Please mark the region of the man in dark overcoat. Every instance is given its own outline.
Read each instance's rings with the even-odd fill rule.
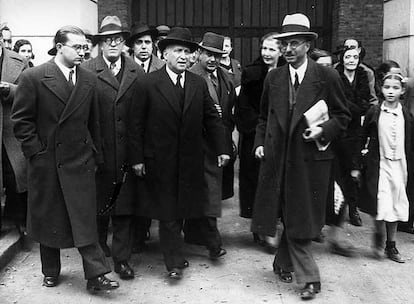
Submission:
[[[28,166],[28,233],[34,240],[39,242],[44,286],[53,287],[57,285],[61,268],[60,259],[60,248],[76,247],[81,254],[88,291],[107,290],[119,287],[118,282],[109,279],[104,275],[110,272],[110,268],[106,261],[105,256],[97,241],[95,167],[103,161],[101,149],[98,110],[96,95],[97,80],[95,75],[79,66],[88,47],[82,30],[73,26],[65,26],[58,30],[54,39],[55,47],[48,52],[56,55],[53,59],[39,66],[22,72],[12,109],[12,118],[16,138],[20,141]]]
[[[255,155],[262,160],[259,176],[255,207],[253,211],[252,231],[259,234],[274,235],[277,218],[281,216],[285,227],[279,247],[274,260],[274,270],[283,282],[292,282],[291,272],[294,271],[298,283],[306,284],[301,293],[302,299],[312,299],[320,290],[320,279],[319,270],[312,256],[311,247],[312,239],[319,235],[325,221],[325,210],[331,174],[333,155],[330,145],[325,146],[346,129],[350,116],[346,106],[346,100],[339,75],[334,70],[318,65],[307,56],[311,41],[318,37],[316,33],[309,31],[310,25],[309,19],[304,14],[294,14],[285,16],[282,27],[282,33],[274,38],[281,40],[281,51],[288,64],[269,72],[264,84],[259,121],[256,131],[255,146]],[[323,122],[318,120],[309,126],[304,116],[311,109],[327,119]],[[318,149],[317,142],[322,148]]]
[[[214,147],[214,141],[210,138],[206,137],[204,141],[205,157],[205,175],[209,204],[204,217],[199,219],[187,219],[184,227],[185,235],[185,239],[187,242],[205,245],[209,251],[210,258],[218,258],[227,252],[222,248],[222,240],[217,225],[217,217],[221,217],[221,203],[224,184],[233,184],[233,178],[225,182],[223,173],[228,167],[230,171],[234,168],[229,168],[229,164],[223,168],[217,166],[217,157]],[[234,125],[232,110],[236,96],[233,84],[228,73],[219,67],[220,58],[223,53],[224,36],[219,35],[211,32],[206,32],[200,44],[198,62],[190,68],[190,71],[204,78],[207,84],[210,95],[214,102],[225,127],[225,145],[230,152],[233,148],[232,133]]]
[[[98,212],[111,200],[115,189],[120,187],[120,191],[116,199],[111,215],[113,231],[112,246],[112,257],[114,261],[115,272],[119,274],[122,279],[134,279],[134,272],[128,263],[131,256],[132,231],[132,221],[137,201],[136,186],[136,177],[127,161],[127,146],[126,123],[131,102],[139,102],[139,97],[135,94],[139,76],[144,76],[143,70],[128,57],[122,54],[125,38],[130,33],[122,28],[121,22],[117,16],[107,16],[103,20],[98,34],[93,37],[99,43],[100,53],[96,58],[86,62],[83,66],[98,76],[98,97],[100,112],[100,122],[103,141],[102,145],[104,161],[96,173],[97,194]],[[106,246],[108,223],[107,217],[103,218],[98,214],[98,231],[100,244]]]
[[[17,85],[20,75],[28,66],[26,60],[22,57],[14,52],[7,49],[3,46],[3,41],[1,31],[0,34],[0,109],[0,141],[1,147],[0,152],[1,156],[0,171],[0,187],[1,191],[5,190],[6,199],[5,204],[5,215],[11,218],[22,234],[26,226],[27,198],[27,185],[26,162],[19,143],[15,137],[13,132],[13,128],[10,116],[11,114],[11,108],[14,98]],[[0,210],[0,231],[2,224],[2,216]]]
[[[154,54],[155,40],[158,35],[158,31],[149,27],[145,24],[138,23],[132,27],[130,36],[125,43],[130,49],[131,55],[134,61],[143,69],[146,74],[153,72],[160,69],[165,65],[165,61],[161,60]],[[146,247],[145,241],[150,240],[150,233],[151,219],[143,216],[136,216],[134,220],[135,230],[134,228],[133,252],[136,253],[144,251]]]
[[[144,80],[139,97],[141,102],[135,102],[131,111],[130,141],[131,145],[130,156],[136,174],[142,178],[139,191],[139,214],[159,220],[159,230],[160,242],[169,278],[179,280],[182,276],[182,268],[189,266],[182,253],[183,240],[181,235],[183,219],[204,217],[205,205],[208,203],[204,176],[204,168],[203,131],[214,139],[214,147],[218,161],[218,166],[223,166],[229,158],[229,153],[224,144],[224,128],[210,95],[204,79],[186,70],[188,55],[199,47],[191,39],[191,34],[188,29],[178,27],[171,30],[167,38],[158,42],[166,60],[166,67],[149,74]]]

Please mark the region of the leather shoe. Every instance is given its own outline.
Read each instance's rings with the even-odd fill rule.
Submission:
[[[225,255],[227,253],[226,250],[220,247],[221,248],[219,248],[215,250],[210,250],[209,253],[209,258],[213,260],[214,260],[220,257]]]
[[[118,273],[121,279],[126,280],[133,279],[134,277],[134,272],[127,262],[121,262],[119,263],[115,263],[115,272]]]
[[[316,294],[320,292],[321,290],[321,283],[319,282],[309,282],[311,283],[306,283],[305,286],[301,291],[300,295],[302,300],[309,300],[314,298]]]
[[[182,279],[183,275],[183,273],[181,269],[177,268],[173,268],[173,269],[169,271],[168,276],[170,279],[174,280],[178,280]]]
[[[355,248],[350,244],[343,242],[342,242],[335,241],[330,243],[329,248],[330,252],[334,254],[340,255],[346,257],[353,257],[356,255]]]
[[[355,226],[362,226],[362,221],[358,212],[359,211],[356,211],[349,214],[350,225],[351,224]]]
[[[273,272],[279,277],[280,281],[284,282],[285,283],[291,283],[293,279],[292,278],[292,273],[288,271],[283,270],[277,266],[275,264],[273,267]]]
[[[414,228],[412,227],[410,227],[406,225],[400,225],[400,223],[397,227],[397,230],[402,232],[411,233],[409,234],[414,234]]]
[[[397,248],[393,247],[389,248],[385,248],[385,255],[391,260],[400,263],[405,263],[405,260],[401,258],[401,256],[398,251]]]
[[[58,283],[58,277],[50,276],[44,276],[42,285],[46,287],[55,287]]]
[[[104,290],[111,290],[116,289],[119,287],[119,283],[117,281],[111,280],[104,275],[103,275],[96,277],[87,281],[87,287],[86,287],[88,291],[92,292]]]

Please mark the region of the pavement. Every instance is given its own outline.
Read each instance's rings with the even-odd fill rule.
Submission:
[[[86,283],[83,277],[82,263],[79,253],[74,249],[61,250],[62,269],[59,286],[52,288],[43,287],[38,245],[34,245],[30,251],[18,251],[14,258],[0,272],[0,304],[67,303],[119,303],[160,304],[179,303],[210,304],[219,303],[252,304],[273,303],[280,304],[301,303],[298,293],[302,286],[295,283],[288,284],[280,282],[272,271],[273,255],[254,243],[250,231],[250,220],[238,217],[238,200],[237,196],[223,202],[223,216],[219,221],[219,228],[222,233],[223,243],[228,253],[217,262],[209,261],[206,248],[187,244],[183,250],[190,264],[181,281],[172,283],[168,281],[158,241],[157,223],[153,220],[152,238],[149,242],[147,251],[141,254],[134,254],[130,263],[135,270],[135,279],[128,281],[120,281],[120,289],[91,296],[85,289]],[[405,304],[414,303],[413,277],[414,273],[414,236],[404,233],[397,233],[397,246],[405,260],[406,264],[398,264],[387,259],[376,260],[371,257],[372,220],[366,215],[362,214],[363,226],[358,228],[345,223],[342,237],[356,246],[357,256],[353,258],[347,258],[330,253],[326,244],[314,243],[314,256],[320,268],[322,280],[322,291],[311,303],[347,304],[368,303],[377,304]],[[110,273],[109,278],[118,279],[116,273]],[[6,241],[3,236],[0,240],[1,249]]]

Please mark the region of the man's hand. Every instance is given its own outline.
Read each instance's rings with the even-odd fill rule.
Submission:
[[[223,154],[218,156],[218,167],[221,167],[226,166],[230,159],[230,156],[226,154]]]
[[[357,183],[360,188],[361,186],[361,171],[359,170],[352,170],[350,174],[353,180]]]
[[[136,164],[132,166],[132,168],[135,174],[139,177],[144,177],[146,173],[145,166],[145,164],[143,163],[138,163],[140,164]]]
[[[263,159],[264,157],[264,146],[258,146],[255,151],[255,157],[258,159]]]
[[[0,84],[0,94],[4,96],[7,96],[9,94],[10,90],[10,84],[7,82],[5,82],[1,81]]]
[[[322,136],[323,130],[321,127],[317,126],[313,127],[306,128],[302,136],[307,141],[316,140],[318,139]]]

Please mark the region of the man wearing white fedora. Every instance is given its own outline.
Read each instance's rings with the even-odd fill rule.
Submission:
[[[305,285],[301,292],[301,299],[312,299],[321,289],[319,269],[313,258],[311,249],[312,239],[318,236],[325,221],[325,206],[328,199],[332,164],[334,156],[330,143],[346,129],[351,116],[346,106],[346,100],[339,76],[334,70],[318,65],[307,56],[312,41],[319,36],[310,30],[310,21],[305,15],[297,13],[285,17],[282,26],[282,33],[274,37],[281,41],[281,51],[288,64],[269,73],[264,84],[259,121],[256,131],[255,146],[255,155],[261,162],[256,199],[252,223],[252,232],[265,235],[275,235],[276,219],[281,216],[284,224],[284,229],[279,247],[273,263],[274,271],[282,282],[291,283],[294,270],[297,282]],[[313,119],[311,114],[315,114],[323,120]]]

